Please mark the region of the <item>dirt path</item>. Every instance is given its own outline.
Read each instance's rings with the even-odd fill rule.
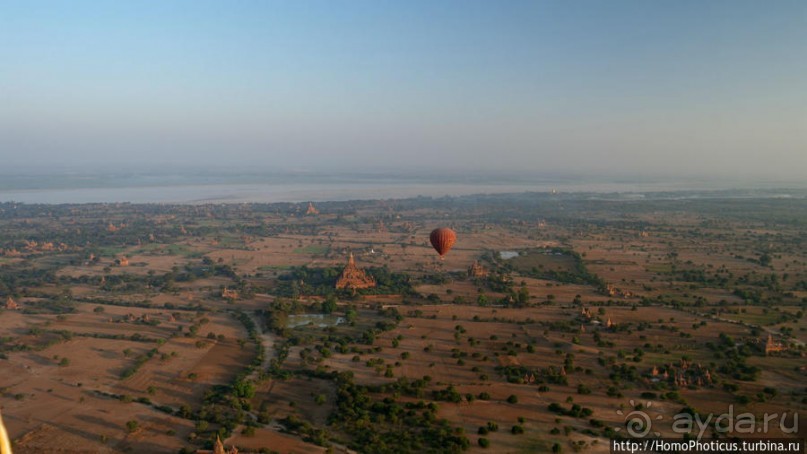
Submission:
[[[263,362],[260,368],[256,368],[248,378],[250,380],[257,381],[260,373],[267,370],[270,362],[275,356],[274,346],[279,336],[269,331],[264,331],[263,323],[253,312],[249,312],[249,316],[254,322],[264,349],[264,355]],[[287,429],[276,422],[272,422],[264,427],[264,428],[278,432],[283,432]],[[344,445],[331,441],[332,448],[335,448],[336,452],[347,453],[353,452]],[[257,415],[251,411],[247,413],[252,420],[257,421]],[[240,425],[233,431],[238,434],[244,427]],[[230,439],[223,441],[226,443]],[[301,438],[293,435],[296,438]]]
[[[696,312],[691,312],[701,317],[710,318],[722,322],[743,326],[749,328],[757,328],[762,330],[769,334],[777,336],[781,336],[783,334],[777,330],[764,326],[751,324],[743,321],[719,317],[714,315]],[[805,345],[805,343],[794,337],[787,337],[787,341],[795,344],[796,346],[801,347]]]
[[[279,337],[270,331],[264,331],[264,326],[262,321],[252,312],[247,313],[254,323],[263,347],[264,349],[264,354],[263,361],[260,367],[253,371],[248,378],[249,380],[257,381],[259,374],[268,369],[270,361],[275,357],[275,351],[274,347],[277,340]]]

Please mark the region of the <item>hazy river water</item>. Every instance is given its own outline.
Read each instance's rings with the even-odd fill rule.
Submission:
[[[543,182],[533,184],[525,183],[513,184],[413,183],[312,183],[270,184],[211,184],[111,187],[35,189],[0,189],[0,202],[10,202],[54,204],[67,203],[104,203],[108,202],[201,204],[208,203],[255,203],[358,200],[363,199],[396,199],[420,196],[437,197],[479,194],[514,193],[530,191],[545,192],[556,190],[566,192],[630,192],[699,189],[683,184],[587,183],[552,184]]]

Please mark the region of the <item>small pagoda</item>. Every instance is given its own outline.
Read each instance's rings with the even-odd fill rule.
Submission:
[[[784,351],[788,348],[782,343],[774,340],[771,334],[769,334],[765,346],[765,352],[766,356],[772,354],[770,353],[775,353]]]
[[[202,449],[194,451],[197,454],[237,454],[239,453],[238,449],[234,446],[229,450],[226,449],[223,443],[218,435],[217,435],[213,450]]]
[[[5,305],[5,309],[10,310],[18,310],[19,306],[14,300],[11,296],[8,296]]]
[[[483,278],[487,277],[488,273],[485,269],[478,261],[474,261],[474,263],[469,267],[468,272],[468,276],[472,278]]]
[[[238,291],[229,289],[225,286],[222,291],[221,293],[221,297],[225,299],[232,300],[238,299],[239,295]]]
[[[364,271],[356,266],[352,251],[349,255],[348,262],[338,279],[337,279],[335,287],[338,289],[342,289],[346,288],[354,290],[376,287],[376,281]]]
[[[314,206],[312,202],[309,202],[306,212],[306,215],[315,215],[319,214],[319,210]]]
[[[219,436],[217,434],[217,439],[214,448],[214,454],[239,454],[237,449],[234,445],[231,450],[226,450],[224,445]]]

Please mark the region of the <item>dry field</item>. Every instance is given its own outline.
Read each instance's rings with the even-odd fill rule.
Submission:
[[[652,430],[674,437],[672,419],[684,409],[702,414],[806,412],[807,268],[802,224],[787,217],[799,209],[789,206],[762,220],[760,205],[749,205],[742,216],[706,201],[688,208],[676,202],[640,205],[541,196],[469,203],[453,209],[444,200],[323,203],[321,215],[304,215],[305,205],[156,207],[111,205],[62,207],[65,223],[33,208],[23,218],[0,217],[0,251],[17,251],[0,257],[0,304],[10,296],[20,308],[0,309],[0,406],[17,452],[171,452],[209,448],[216,435],[245,452],[383,451],[390,439],[412,451],[442,451],[430,443],[467,443],[468,452],[548,452],[556,445],[565,452],[607,452],[609,438],[625,430],[626,415],[637,410],[656,418]],[[358,265],[388,280],[384,291],[333,292],[334,281],[320,282],[316,271],[342,267],[352,252]],[[438,258],[427,239],[435,226],[453,226],[459,240],[443,261]],[[291,326],[288,317],[321,314],[330,303],[328,323]],[[478,260],[491,276],[472,280],[466,270]],[[764,354],[767,336],[785,351]],[[45,239],[65,246],[60,250],[42,249]],[[791,436],[776,426],[768,434]]]

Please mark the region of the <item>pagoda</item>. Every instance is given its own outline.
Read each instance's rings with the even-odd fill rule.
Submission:
[[[215,444],[214,442],[213,450],[201,449],[194,452],[197,454],[237,454],[239,453],[238,449],[234,446],[229,450],[226,449],[223,443],[218,435],[217,435]]]
[[[225,286],[222,291],[221,293],[221,297],[225,299],[233,300],[238,299],[239,295],[238,291],[229,289]]]
[[[10,310],[17,310],[19,309],[19,305],[15,302],[11,296],[8,296],[5,305],[5,309]]]
[[[769,334],[765,346],[765,355],[769,355],[772,353],[784,351],[787,349],[781,342],[775,342],[771,334]]]
[[[474,261],[474,263],[469,267],[468,272],[468,276],[472,278],[482,278],[487,277],[488,273],[484,268],[478,261]]]
[[[319,210],[316,209],[312,202],[309,202],[306,212],[306,215],[315,215],[319,214]]]
[[[371,288],[376,286],[375,280],[364,271],[359,268],[355,265],[355,261],[352,252],[349,255],[348,262],[338,279],[337,279],[335,287],[338,289],[348,288],[354,290],[358,289]]]
[[[217,439],[214,448],[214,454],[237,454],[238,452],[237,448],[233,446],[232,450],[226,450],[219,436],[217,434]]]

